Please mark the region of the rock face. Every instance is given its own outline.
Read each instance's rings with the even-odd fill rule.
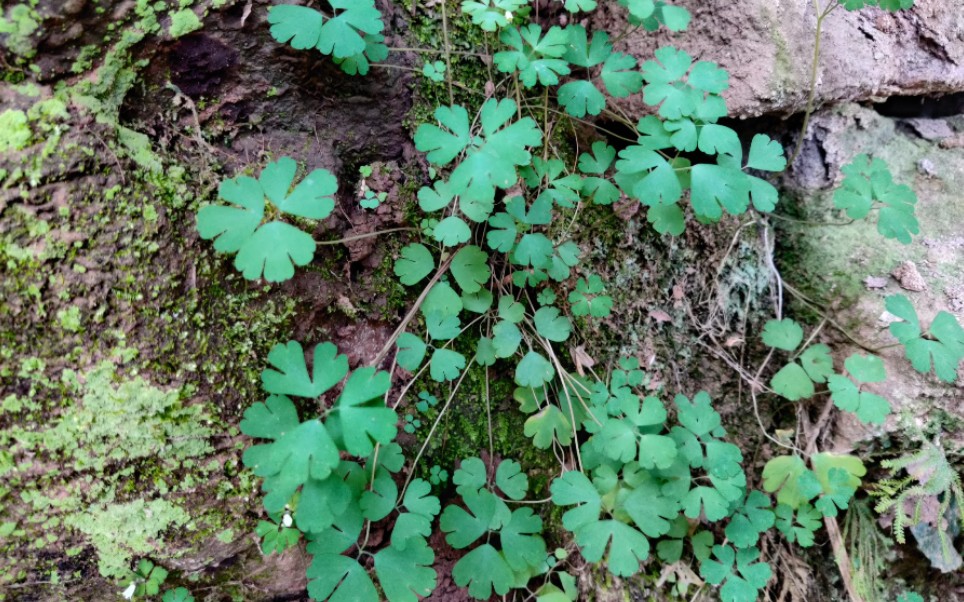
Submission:
[[[679,35],[663,30],[655,34],[640,30],[625,37],[618,48],[646,61],[659,46],[674,45],[699,59],[715,61],[731,73],[731,88],[725,95],[732,115],[742,117],[801,112],[806,104],[817,18],[813,3],[803,0],[753,0],[737,3],[720,0],[684,0],[678,1],[694,15],[689,30]],[[839,7],[823,21],[822,52],[818,74],[817,105],[841,100],[860,101],[899,95],[943,94],[964,89],[964,13],[957,5],[941,0],[918,0],[913,10],[891,13],[874,7],[851,12]],[[600,8],[594,26],[608,29],[613,37],[622,34],[626,23],[624,10],[613,2]],[[638,95],[617,102],[630,114],[639,115],[649,111]]]

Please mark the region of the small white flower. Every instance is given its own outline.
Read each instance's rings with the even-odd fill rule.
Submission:
[[[512,21],[513,17],[511,11],[506,11],[505,13],[505,17],[508,21]]]
[[[292,524],[292,518],[290,514],[289,513],[285,513],[282,519],[282,525],[287,528],[290,528]]]
[[[122,595],[124,598],[129,600],[132,599],[136,590],[136,584],[132,581],[128,586],[122,593]]]

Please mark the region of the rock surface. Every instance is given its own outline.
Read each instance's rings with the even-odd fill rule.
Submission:
[[[682,0],[677,3],[688,8],[694,17],[688,31],[678,34],[662,30],[656,35],[641,29],[626,36],[617,49],[647,61],[659,46],[673,45],[690,53],[695,58],[717,62],[731,73],[731,89],[725,94],[732,116],[749,117],[767,114],[786,115],[802,111],[806,104],[817,17],[812,3],[801,0],[754,0],[738,3],[715,0]],[[964,10],[943,0],[918,0],[914,9],[893,14],[873,7],[851,13],[839,7],[823,22],[822,51],[818,74],[817,105],[843,100],[860,101],[899,95],[941,94],[964,90]],[[621,35],[625,27],[625,10],[614,3],[600,6],[594,26],[608,29],[613,37]],[[637,115],[649,112],[639,95],[616,102],[627,113]]]

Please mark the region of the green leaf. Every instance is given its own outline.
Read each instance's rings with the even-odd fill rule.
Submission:
[[[572,426],[565,414],[555,405],[549,404],[528,418],[524,425],[524,435],[533,438],[533,445],[540,449],[549,449],[554,441],[558,441],[562,445],[568,445],[572,440]]]
[[[240,424],[241,431],[248,436],[262,438],[277,439],[297,427],[300,423],[297,411],[290,399],[282,395],[272,395],[263,403],[255,403],[245,411],[244,416]]]
[[[307,571],[308,583],[307,587],[309,596],[314,600],[329,600],[333,602],[346,602],[350,601],[367,602],[377,602],[379,597],[373,582],[364,567],[360,566],[354,559],[338,554],[323,553],[315,555]]]
[[[432,62],[427,62],[423,65],[422,72],[427,78],[435,82],[441,82],[445,80],[445,76],[446,66],[444,62],[440,61],[436,61]]]
[[[441,314],[433,311],[426,316],[426,329],[431,339],[435,341],[441,340],[446,341],[453,339],[460,334],[460,321],[457,316]]]
[[[402,284],[408,286],[414,285],[423,279],[435,269],[435,262],[431,252],[423,244],[413,243],[402,248],[400,257],[395,263],[394,272]]]
[[[363,492],[359,501],[359,506],[365,518],[373,522],[379,521],[387,516],[394,510],[398,492],[397,486],[389,472],[380,466],[373,481],[371,489]]]
[[[623,508],[643,534],[652,538],[656,538],[666,534],[670,531],[672,521],[678,517],[680,512],[679,504],[661,494],[658,486],[654,483],[645,483],[632,491],[623,503]]]
[[[541,517],[534,514],[531,508],[524,507],[514,510],[510,519],[500,531],[500,539],[503,550],[502,554],[510,566],[516,571],[524,571],[531,568],[535,568],[546,561],[546,545],[541,535],[543,528]]]
[[[529,233],[523,235],[512,254],[513,263],[524,266],[532,266],[536,268],[544,268],[553,256],[553,244],[543,233]]]
[[[526,4],[526,0],[464,0],[461,5],[463,12],[471,16],[473,23],[481,27],[484,31],[493,32],[508,25],[511,19],[506,16],[517,11]]]
[[[603,65],[600,75],[608,93],[615,98],[624,98],[636,93],[642,88],[643,75],[635,70],[636,66],[636,59],[626,54],[616,52],[609,55]]]
[[[432,519],[420,514],[412,513],[400,513],[397,518],[391,536],[391,545],[395,548],[401,550],[405,550],[412,541],[419,541],[431,536],[432,532]]]
[[[831,375],[828,384],[834,403],[839,409],[855,413],[858,419],[863,423],[878,424],[883,424],[891,411],[891,407],[888,401],[881,396],[861,390],[849,379],[840,375]]]
[[[584,153],[580,155],[578,165],[579,170],[583,173],[601,175],[605,173],[613,163],[616,155],[616,150],[605,142],[601,141],[597,141],[593,143],[591,148],[592,154]]]
[[[162,602],[195,602],[195,599],[185,587],[179,587],[175,589],[166,591],[163,596]]]
[[[215,205],[208,205],[200,209],[197,216],[197,230],[203,239],[215,239],[214,247],[217,251],[229,253],[237,252],[253,234],[263,218],[265,205],[264,194],[259,181],[245,175],[222,181],[219,187],[219,197],[235,205],[230,207]]]
[[[396,359],[400,367],[411,372],[415,372],[421,365],[427,350],[427,346],[422,339],[411,333],[405,332],[400,335],[396,342],[398,349]]]
[[[463,497],[476,492],[487,485],[487,471],[485,465],[481,459],[477,457],[470,457],[462,460],[460,467],[453,476],[453,483],[457,486],[456,491]]]
[[[778,503],[786,505],[794,509],[807,502],[821,492],[821,485],[799,456],[779,456],[767,461],[762,474],[764,490],[769,493],[778,492],[776,498]]]
[[[522,339],[522,333],[516,325],[507,321],[499,321],[492,330],[493,337],[492,342],[495,356],[499,358],[507,358],[513,355],[517,350]]]
[[[385,28],[381,20],[381,13],[375,8],[373,0],[329,0],[329,4],[336,11],[334,18],[328,19],[322,27],[317,48],[324,54],[330,54],[337,58],[349,57],[365,51],[365,42],[363,34],[378,34]]]
[[[650,18],[654,13],[656,7],[653,0],[619,0],[619,4],[627,8],[629,12],[631,22],[640,21]]]
[[[739,169],[722,165],[698,164],[691,169],[691,204],[698,217],[713,223],[721,218],[723,209],[732,215],[742,214],[749,207],[749,177]]]
[[[594,526],[599,520],[602,501],[600,496],[594,485],[581,471],[569,471],[554,479],[550,485],[550,490],[553,503],[558,506],[576,505],[577,507],[566,511],[562,518],[563,526],[572,533],[587,525]]]
[[[560,58],[566,53],[569,33],[559,27],[551,27],[543,37],[541,27],[536,24],[530,24],[520,29],[507,27],[500,35],[500,41],[511,49],[495,53],[493,60],[498,70],[504,73],[518,72],[523,85],[529,89],[537,83],[547,86],[558,85],[560,76],[568,75],[570,71],[566,61]]]
[[[409,512],[431,518],[437,515],[440,511],[440,504],[438,498],[430,494],[431,490],[431,486],[427,481],[417,478],[413,479],[405,493],[403,501],[403,505]]]
[[[498,310],[499,317],[505,320],[516,324],[520,322],[524,319],[525,307],[514,298],[506,295],[500,297],[499,301]]]
[[[524,498],[528,489],[528,476],[522,471],[519,463],[513,460],[503,460],[497,468],[495,477],[498,488],[509,498],[513,500],[520,500]]]
[[[790,543],[796,542],[802,547],[811,547],[814,542],[814,534],[821,524],[822,514],[809,504],[804,503],[796,511],[788,505],[782,504],[778,505],[775,512],[776,518],[775,525],[778,530],[785,535]]]
[[[433,230],[433,238],[448,247],[456,246],[466,242],[471,238],[471,231],[468,225],[461,218],[454,216],[449,216],[438,223]]]
[[[643,469],[667,469],[672,465],[678,454],[676,443],[672,438],[664,435],[650,434],[643,434],[638,437],[639,449],[638,462]]]
[[[475,245],[467,245],[458,251],[454,257],[450,269],[456,281],[464,293],[474,293],[480,290],[485,283],[491,278],[491,271],[488,264],[488,254]]]
[[[723,602],[745,602],[758,599],[759,591],[765,587],[771,576],[770,566],[762,562],[755,562],[759,557],[760,551],[755,548],[738,549],[735,554],[732,547],[716,545],[713,549],[713,554],[717,560],[707,559],[700,564],[700,575],[709,583],[713,585],[723,584],[720,590],[720,597]]]
[[[266,196],[282,212],[300,217],[320,220],[328,217],[334,209],[334,201],[333,196],[337,190],[337,181],[331,173],[323,169],[316,169],[309,174],[288,194],[297,169],[296,161],[288,157],[283,157],[265,166],[259,179]]]
[[[218,195],[234,206],[209,205],[202,208],[197,214],[197,229],[202,238],[215,240],[215,249],[221,252],[236,253],[235,265],[248,280],[255,280],[262,276],[269,281],[280,281],[290,279],[294,273],[293,265],[305,265],[312,260],[316,244],[310,235],[286,223],[274,221],[262,225],[266,194],[281,211],[293,215],[318,219],[326,218],[334,207],[333,194],[337,186],[333,176],[325,170],[315,170],[288,195],[297,166],[293,160],[286,157],[265,166],[260,181],[244,176],[222,181]]]
[[[710,155],[728,155],[737,161],[742,161],[742,146],[738,136],[733,129],[725,126],[713,124],[707,124],[700,130],[698,141],[698,147],[700,151]]]
[[[663,156],[642,146],[630,146],[619,152],[620,160],[616,162],[615,181],[623,191],[649,206],[671,204],[677,202],[682,197],[682,186],[674,168]]]
[[[437,211],[449,206],[454,197],[450,184],[444,180],[439,180],[434,183],[433,187],[423,186],[418,192],[419,207],[426,213]]]
[[[596,0],[565,0],[565,6],[566,10],[572,13],[583,11],[588,12],[595,10],[597,5]]]
[[[417,129],[414,139],[417,149],[426,153],[426,157],[429,162],[438,165],[446,165],[456,158],[466,147],[471,140],[469,116],[464,107],[457,105],[451,106],[439,106],[434,113],[437,120],[444,128],[429,123],[421,124]]]
[[[762,492],[754,490],[748,494],[743,504],[732,517],[725,530],[726,538],[738,548],[745,548],[755,546],[761,534],[774,525],[775,518],[771,505],[770,498]]]
[[[281,510],[297,489],[311,478],[321,481],[328,477],[339,462],[338,450],[324,425],[319,420],[309,420],[286,432],[278,434],[273,443],[257,445],[247,449],[243,457],[245,465],[253,469],[257,476],[266,477],[265,489],[269,491],[264,501],[266,509],[270,512]]]
[[[370,63],[382,61],[388,57],[389,53],[389,49],[384,43],[385,39],[383,35],[379,34],[368,34],[364,36],[365,45],[365,51],[350,57],[342,58],[333,58],[334,62],[339,65],[342,71],[350,75],[367,75],[370,69]]]
[[[683,395],[676,395],[673,402],[677,407],[677,419],[681,425],[690,431],[697,437],[703,438],[709,435],[716,434],[721,424],[720,415],[712,408],[712,400],[707,392],[701,390],[693,398],[692,402]],[[694,466],[699,468],[702,464]]]
[[[811,398],[815,393],[813,383],[804,369],[797,362],[791,362],[778,371],[771,380],[771,386],[776,393],[791,401],[796,401],[800,399]]]
[[[456,316],[463,310],[463,303],[461,298],[448,283],[443,281],[435,284],[426,297],[422,304],[421,309],[424,316],[428,316],[434,313],[442,315],[447,315]]]
[[[296,545],[300,537],[299,529],[282,527],[278,524],[263,520],[258,522],[255,532],[258,536],[262,538],[261,545],[261,549],[264,554],[282,553],[287,549]]]
[[[792,319],[787,318],[782,320],[769,320],[766,324],[762,336],[762,340],[767,346],[786,351],[792,352],[799,346],[803,339],[803,329]]]
[[[311,262],[316,245],[310,235],[286,223],[275,221],[261,226],[239,251],[235,259],[235,266],[247,280],[255,280],[262,277],[269,282],[279,282],[290,279],[294,274],[294,265],[303,266]]]
[[[665,26],[672,31],[677,32],[681,32],[686,30],[691,20],[691,15],[687,9],[683,7],[666,4],[661,2],[657,2],[657,9],[654,15],[657,21]]]
[[[482,314],[486,313],[492,305],[494,300],[493,294],[487,288],[483,288],[473,293],[462,293],[461,298],[465,310],[475,313]]]
[[[884,381],[886,377],[886,371],[883,361],[878,357],[874,355],[861,355],[856,353],[845,359],[845,367],[847,371],[852,377],[861,382],[868,383],[874,383]]]
[[[533,319],[537,332],[543,337],[550,341],[557,342],[564,342],[569,338],[571,331],[571,325],[568,319],[560,315],[558,308],[549,306],[541,308],[535,312]]]
[[[497,530],[509,521],[510,515],[508,507],[488,490],[483,489],[473,492],[468,491],[461,495],[468,510],[454,505],[448,505],[442,513],[439,524],[442,531],[446,533],[446,541],[456,549],[464,549],[491,530]]]
[[[631,461],[637,455],[637,431],[629,421],[610,418],[604,423],[600,431],[593,439],[597,441],[596,448],[609,458],[624,463]]]
[[[655,230],[661,234],[669,234],[675,236],[682,234],[685,229],[685,223],[683,211],[677,204],[669,204],[667,205],[655,205],[650,207],[647,212],[647,221],[652,224]]]
[[[335,519],[334,524],[329,528],[320,533],[311,535],[307,548],[307,552],[312,555],[329,554],[339,554],[347,550],[356,543],[364,525],[364,519],[357,504],[348,504],[345,511]]]
[[[447,349],[436,349],[434,352],[430,361],[430,377],[437,382],[444,382],[454,380],[459,377],[466,364],[465,356],[455,351]]]
[[[488,600],[492,595],[493,591],[500,596],[505,595],[511,588],[516,581],[512,570],[502,553],[495,549],[492,545],[485,543],[471,551],[460,559],[453,568],[452,577],[456,584],[462,587],[468,587],[469,595],[480,600]]]
[[[352,498],[352,491],[337,474],[333,474],[323,481],[309,479],[302,489],[295,514],[295,521],[299,529],[303,532],[318,533],[330,527],[338,516],[344,513]]]
[[[910,301],[903,295],[891,295],[885,299],[886,310],[903,321],[892,322],[889,328],[891,332],[905,348],[906,355],[917,372],[928,373],[932,366],[938,378],[949,383],[955,383],[957,376],[957,367],[964,355],[964,330],[952,315],[943,311],[939,312],[931,324],[927,338],[923,337],[918,317]]]
[[[612,298],[605,294],[605,285],[600,277],[596,274],[590,274],[587,280],[581,278],[577,281],[576,288],[568,297],[573,315],[580,316],[606,317],[610,314],[612,307]]]
[[[434,551],[427,544],[424,539],[415,539],[402,550],[390,545],[374,555],[375,570],[388,602],[416,602],[422,598],[430,595],[436,587],[437,577],[436,571],[432,567],[435,557]]]
[[[825,516],[834,517],[838,516],[838,509],[846,510],[856,491],[855,487],[850,482],[850,476],[845,469],[838,468],[830,468],[824,493],[813,505]]]
[[[272,24],[271,33],[276,40],[283,43],[289,41],[295,49],[304,49],[315,47],[324,54],[330,54],[337,58],[348,58],[366,51],[365,34],[379,34],[384,27],[380,14],[371,0],[358,2],[345,0],[335,0],[329,3],[336,12],[332,18],[325,19],[320,12],[303,7],[286,5],[273,6],[269,11],[268,20]]]
[[[707,520],[713,522],[721,520],[727,516],[729,504],[717,489],[704,486],[699,486],[690,490],[686,495],[683,501],[683,511],[686,516],[692,519],[700,519],[701,507]]]
[[[823,344],[816,344],[807,348],[800,356],[800,361],[804,370],[810,379],[816,383],[824,383],[833,373],[833,361],[831,356],[829,347]]]
[[[384,396],[391,386],[390,375],[384,371],[377,371],[371,367],[363,367],[354,371],[346,383],[337,404],[337,415],[341,423],[346,449],[350,454],[363,457],[371,454],[376,443],[389,444],[397,434],[396,423],[398,419],[396,413],[384,405]]]
[[[269,7],[268,20],[271,24],[270,33],[275,40],[282,43],[288,42],[293,48],[301,50],[312,48],[318,44],[321,30],[324,23],[324,14],[314,9],[302,6],[286,5],[277,5]]]
[[[610,572],[619,577],[630,577],[638,572],[640,564],[648,558],[650,547],[649,542],[645,536],[634,528],[615,520],[606,520],[580,528],[576,533],[576,540],[580,547],[581,553],[587,562],[600,562],[609,547],[607,563]]]
[[[642,77],[648,84],[644,89],[644,102],[650,106],[659,107],[659,114],[668,119],[676,119],[693,114],[696,108],[693,94],[687,86],[677,85],[685,77],[692,64],[692,59],[688,54],[672,47],[663,47],[654,52],[656,60],[646,61],[642,66]]]
[[[765,134],[758,134],[752,139],[748,158],[747,167],[764,171],[779,172],[785,169],[787,163],[782,146]]]
[[[879,233],[887,238],[894,238],[904,244],[910,244],[913,235],[920,231],[914,212],[917,199],[911,187],[894,183],[890,172],[885,162],[876,158],[872,160],[866,154],[861,154],[841,169],[846,177],[834,195],[835,207],[846,211],[847,215],[853,219],[861,219],[867,216],[876,205],[880,210],[877,228]]]
[[[558,101],[569,114],[580,119],[588,114],[594,116],[600,114],[606,105],[605,95],[597,89],[592,82],[584,80],[573,80],[561,86],[557,91]]]
[[[517,365],[514,379],[517,385],[524,387],[538,388],[550,382],[555,377],[555,371],[550,362],[543,356],[537,352],[530,350]]]

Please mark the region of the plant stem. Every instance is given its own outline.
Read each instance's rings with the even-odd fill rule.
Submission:
[[[810,77],[808,98],[802,128],[795,149],[788,162],[788,166],[792,166],[802,150],[802,146],[806,136],[814,106],[821,49],[821,38],[823,21],[839,5],[835,0],[825,10],[821,11],[818,0],[814,0],[813,4],[817,17],[815,38]]]
[[[446,260],[438,269],[414,303],[406,316],[400,323],[396,329],[376,356],[371,365],[376,367],[380,365],[391,349],[397,339],[407,326],[408,322],[412,319],[431,289],[447,271],[454,257],[454,255]]]
[[[417,465],[425,451],[434,434],[460,387],[464,379],[470,370],[471,366],[470,364],[462,373],[452,390],[445,403],[440,410],[439,413],[414,460],[404,485],[400,491],[397,504],[403,500],[408,487],[414,475]]]
[[[415,230],[415,228],[409,227],[400,227],[391,229],[356,235],[334,240],[322,241],[316,241],[317,246],[335,245],[373,237],[380,235],[394,232]]]
[[[441,1],[441,8],[443,31],[444,54],[446,66],[446,81],[447,81],[450,105],[454,104],[454,97],[452,83],[451,54],[452,52],[450,47],[449,38],[446,0]]]

